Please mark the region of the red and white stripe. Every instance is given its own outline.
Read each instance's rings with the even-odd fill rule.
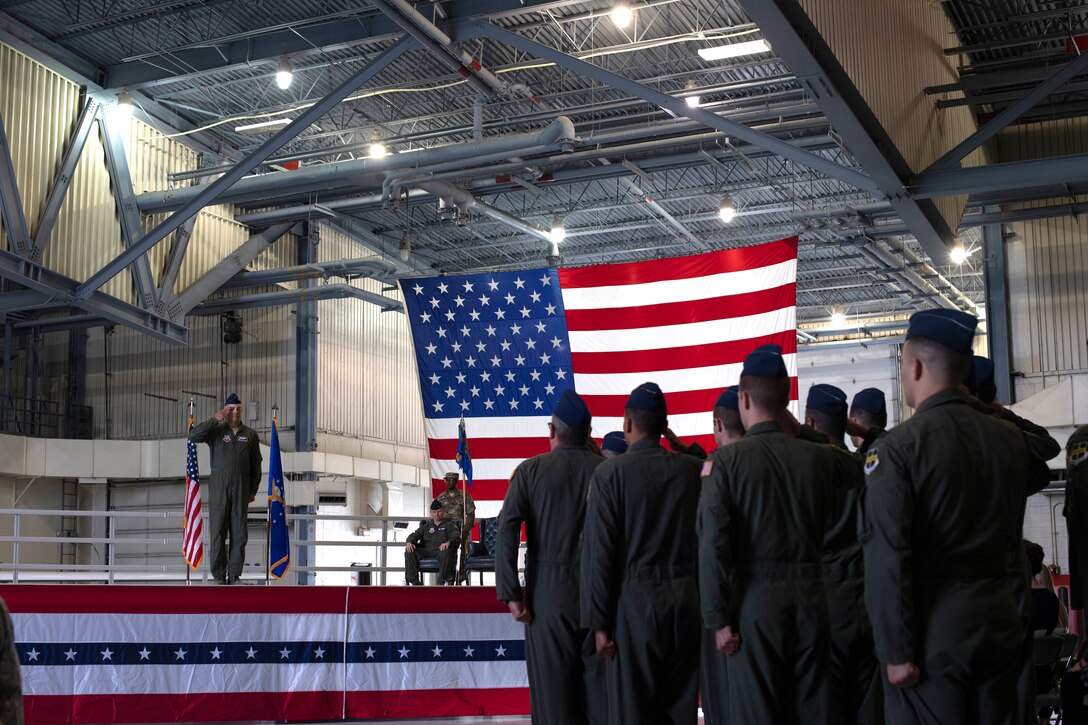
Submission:
[[[196,472],[196,457],[195,444],[191,441],[187,441],[187,468],[183,523],[183,555],[189,566],[193,569],[198,569],[202,561],[203,555],[203,537],[202,506],[199,479]],[[190,419],[190,430],[193,423]]]
[[[631,390],[643,382],[655,381],[666,394],[670,427],[685,443],[698,442],[708,451],[714,449],[711,410],[722,389],[738,382],[744,358],[756,347],[770,343],[781,345],[792,380],[791,401],[797,401],[796,334],[796,295],[797,237],[765,244],[686,257],[621,264],[561,269],[559,275],[571,345],[575,389],[586,401],[594,417],[593,434],[598,439],[609,431],[622,429],[623,406]],[[477,518],[497,515],[512,472],[523,459],[548,451],[547,431],[550,411],[543,415],[506,418],[465,418],[474,469],[474,483],[470,492],[477,504]],[[435,493],[443,490],[442,474],[456,470],[457,419],[429,419],[426,423]]]

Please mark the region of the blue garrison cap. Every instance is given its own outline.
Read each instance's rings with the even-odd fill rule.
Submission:
[[[735,385],[725,388],[718,398],[715,404],[716,409],[717,407],[734,410],[739,410],[739,385]]]
[[[781,352],[781,347],[777,345],[764,345],[753,350],[745,359],[742,370],[742,376],[751,376],[776,379],[787,378],[788,374]]]
[[[568,388],[563,393],[553,409],[553,415],[572,428],[579,429],[587,427],[590,422],[590,413],[583,399],[572,389]]]
[[[236,393],[230,393],[225,402],[226,405],[240,405],[241,401]]]
[[[958,310],[940,308],[920,311],[911,316],[906,339],[909,340],[914,337],[926,337],[960,354],[970,354],[978,320],[975,316]]]
[[[851,407],[860,409],[878,416],[886,416],[886,399],[885,394],[881,389],[875,388],[867,388],[860,391],[854,396]]]
[[[975,355],[973,361],[973,368],[976,380],[979,386],[987,384],[991,385],[995,383],[995,367],[993,361],[987,357]]]
[[[664,395],[657,383],[647,382],[640,385],[632,391],[625,404],[625,408],[648,410],[667,415],[667,408]]]
[[[441,510],[443,507],[442,503],[438,499],[433,499],[429,509],[433,511],[437,510]]]
[[[828,384],[815,384],[809,390],[806,402],[806,408],[824,413],[830,416],[846,418],[847,410],[847,397],[844,391],[835,386]]]
[[[628,446],[624,435],[622,431],[614,431],[606,434],[603,439],[601,446],[602,451],[612,451],[618,454],[625,453]]]

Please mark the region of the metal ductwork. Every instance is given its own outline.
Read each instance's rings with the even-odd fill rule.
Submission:
[[[385,311],[396,311],[403,312],[403,306],[399,301],[345,284],[333,284],[249,295],[233,298],[225,298],[207,301],[195,307],[189,314],[194,315],[214,315],[234,310],[278,306],[330,299],[353,298],[380,306]]]
[[[419,187],[438,197],[451,200],[456,204],[496,220],[516,230],[536,237],[544,241],[551,242],[550,232],[535,227],[521,219],[496,208],[477,199],[468,191],[448,183],[439,181],[420,183]]]
[[[505,153],[515,155],[529,148],[544,147],[548,150],[571,151],[576,141],[574,126],[569,118],[560,116],[537,134],[516,134],[388,155],[384,157],[317,165],[295,171],[273,173],[243,178],[218,198],[217,203],[230,203],[246,198],[259,198],[261,194],[282,195],[285,187],[297,187],[311,190],[336,188],[344,186],[358,186],[361,178],[370,178],[376,187],[384,173]],[[206,187],[196,186],[177,189],[150,192],[136,196],[137,205],[144,213],[156,213],[178,208],[200,194]]]

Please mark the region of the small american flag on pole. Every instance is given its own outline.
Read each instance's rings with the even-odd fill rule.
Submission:
[[[191,441],[187,441],[186,484],[183,524],[183,555],[192,570],[198,569],[201,563],[204,551],[203,541],[202,509],[196,445]],[[190,432],[194,424],[194,418],[190,415],[188,428]]]
[[[722,389],[738,382],[745,355],[761,344],[780,344],[793,381],[791,400],[796,400],[796,295],[797,238],[680,258],[563,269],[547,268],[402,280],[402,286],[418,366],[434,492],[443,490],[443,475],[462,467],[465,431],[471,431],[473,496],[479,518],[497,515],[514,468],[524,459],[548,451],[547,424],[556,401],[566,388],[574,387],[591,408],[595,438],[622,427],[625,400],[631,390],[647,380],[657,382],[666,394],[671,429],[686,443],[698,442],[707,450],[714,449],[711,410]]]

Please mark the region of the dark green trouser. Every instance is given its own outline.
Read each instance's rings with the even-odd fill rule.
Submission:
[[[883,707],[882,688],[874,647],[873,632],[864,608],[864,582],[860,577],[827,581],[825,587],[828,598],[830,630],[830,664],[828,677],[830,694],[831,718],[832,725],[878,725],[883,722]]]
[[[701,624],[698,595],[693,576],[672,579],[622,582],[613,634],[617,649],[616,659],[606,665],[609,701],[609,724],[614,725],[695,725],[697,720],[698,664]]]
[[[237,580],[241,575],[245,561],[245,549],[248,538],[247,520],[248,508],[248,495],[244,495],[229,485],[221,485],[213,478],[210,484],[210,489],[215,492],[209,502],[209,539],[210,571],[216,580]],[[227,541],[229,535],[229,560]]]
[[[914,628],[920,638],[917,644],[921,680],[915,687],[906,689],[888,686],[885,669],[881,667],[884,686],[886,722],[893,725],[1021,725],[1022,713],[1016,709],[1016,670],[1022,645],[1022,634],[1019,616],[1006,579],[971,581],[916,582]]]
[[[592,704],[598,709],[606,706],[603,684],[593,688],[598,666],[595,649],[590,649],[588,632],[579,625],[578,577],[541,564],[541,570],[529,574],[533,596],[530,610],[534,619],[525,628],[527,665],[530,688],[530,712],[533,725],[604,725],[603,721],[589,717]]]
[[[452,584],[454,580],[454,567],[457,555],[456,545],[452,545],[443,551],[438,548],[439,544],[435,544],[430,549],[421,544],[416,546],[412,552],[405,551],[405,563],[406,579],[409,584],[421,584],[419,568],[420,559],[433,557],[437,558],[439,567],[439,583],[447,583]]]
[[[728,662],[729,657],[716,649],[716,631],[704,629],[700,654],[699,699],[704,718],[704,725],[727,725],[729,721]]]
[[[740,584],[744,592],[739,616],[740,648],[729,662],[730,721],[736,723],[827,725],[829,721],[829,693],[827,685],[829,654],[829,629],[826,596],[822,579],[814,577],[804,580],[757,581]]]
[[[1033,652],[1034,648],[1034,632],[1032,628],[1032,613],[1031,580],[1026,557],[1014,555],[1010,565],[1010,582],[1020,619],[1021,631],[1021,646],[1018,659],[1014,666],[1016,686],[1017,708],[1021,715],[1021,722],[1035,724],[1038,719],[1035,705],[1036,695],[1036,683]]]

